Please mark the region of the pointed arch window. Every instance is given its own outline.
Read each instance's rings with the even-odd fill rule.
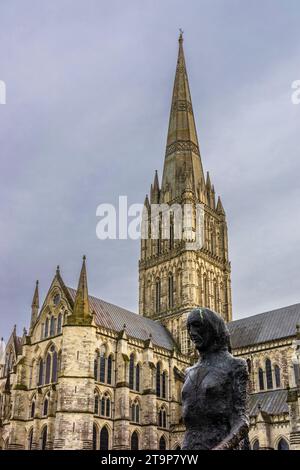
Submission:
[[[263,369],[261,368],[259,368],[258,372],[259,388],[261,391],[264,390],[265,386],[264,385],[264,376]]]
[[[57,321],[57,334],[61,334],[62,330],[62,313],[59,313]]]
[[[134,431],[131,436],[131,450],[139,450],[139,442],[138,433],[135,431]]]
[[[134,388],[134,355],[133,352],[130,356],[129,367],[129,387],[132,391]]]
[[[174,279],[172,274],[170,274],[168,278],[168,294],[169,308],[172,309],[174,305]]]
[[[137,423],[137,425],[140,421],[140,406],[138,401],[136,400],[131,406],[131,418],[132,422]]]
[[[159,411],[158,423],[159,427],[164,428],[168,427],[167,426],[167,415],[166,410],[163,406]]]
[[[97,393],[95,393],[94,398],[94,414],[98,415],[99,413],[99,394]]]
[[[52,361],[52,383],[57,382],[57,352],[55,351],[53,352]]]
[[[267,389],[272,389],[273,387],[272,367],[272,366],[270,358],[266,359],[266,364],[265,362],[266,368],[266,375]]]
[[[275,380],[276,388],[280,388],[281,386],[281,378],[280,367],[277,365],[275,365],[274,370]]]
[[[51,356],[49,352],[46,357],[46,363],[45,380],[45,384],[49,384],[50,382],[51,364]]]
[[[157,364],[156,373],[156,394],[159,398],[161,394],[161,367],[160,363]]]
[[[33,428],[32,428],[29,433],[28,438],[28,450],[32,450],[33,440]]]
[[[42,359],[40,359],[39,363],[39,367],[38,371],[39,369],[38,378],[38,386],[42,386],[43,385],[44,373],[44,363]]]
[[[105,382],[106,364],[105,350],[103,348],[100,352],[100,365],[99,363],[100,369],[100,382]]]
[[[111,354],[108,358],[107,363],[107,384],[112,384],[112,356]]]
[[[164,371],[162,375],[162,398],[167,398],[167,375],[165,371]]]
[[[108,450],[109,448],[109,435],[108,430],[106,426],[105,426],[101,429],[100,436],[100,450]]]
[[[33,399],[31,403],[30,412],[30,418],[34,419],[35,415],[35,399]]]
[[[155,305],[156,313],[158,313],[160,312],[161,302],[161,282],[159,278],[157,281],[156,279],[155,297]]]
[[[206,276],[204,278],[204,305],[205,307],[209,307],[209,291],[208,280]]]
[[[47,316],[45,323],[44,333],[44,337],[47,338],[49,333],[49,319]]]
[[[47,442],[47,426],[45,426],[42,431],[41,438],[41,448],[42,450],[46,450]]]
[[[53,315],[52,314],[50,321],[50,336],[54,336],[55,334],[55,325],[56,321]]]
[[[49,404],[50,396],[51,395],[47,394],[44,400],[43,405],[43,412],[42,414],[45,418],[48,414]]]

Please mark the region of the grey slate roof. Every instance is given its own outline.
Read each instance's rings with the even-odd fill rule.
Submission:
[[[228,323],[228,327],[231,335],[231,344],[233,349],[234,349],[257,344],[288,337],[295,336],[297,323],[300,324],[300,304],[293,305],[255,315]]]
[[[153,344],[171,350],[175,347],[177,350],[177,346],[171,335],[165,327],[159,323],[125,309],[116,305],[107,302],[101,299],[89,295],[90,310],[95,312],[96,316],[95,320],[97,324],[117,332],[122,331],[125,323],[126,325],[126,333],[130,336],[142,340],[148,340],[151,333]],[[76,290],[68,287],[68,290],[74,302]]]
[[[259,404],[261,408],[261,411],[266,413],[270,415],[276,415],[284,413],[288,413],[288,406],[286,401],[287,397],[287,390],[284,389],[280,390],[274,390],[263,392],[261,392],[250,395],[249,406],[249,412],[250,416],[257,416],[259,412]]]

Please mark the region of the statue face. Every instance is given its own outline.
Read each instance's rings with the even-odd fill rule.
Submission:
[[[187,324],[187,328],[190,336],[195,345],[197,350],[201,352],[208,350],[211,340],[211,336],[209,328],[205,324],[201,318],[199,311],[192,311],[188,318]]]

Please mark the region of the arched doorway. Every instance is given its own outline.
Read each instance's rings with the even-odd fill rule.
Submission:
[[[278,443],[277,448],[279,450],[289,450],[289,445],[287,441],[285,440],[287,439],[281,438]]]
[[[135,431],[134,431],[131,436],[131,450],[139,450],[139,440],[138,433]]]
[[[257,439],[253,442],[252,446],[252,450],[259,450],[259,440]]]
[[[101,429],[100,436],[100,450],[108,450],[109,448],[109,434],[108,430],[106,426],[105,426]]]
[[[166,450],[166,441],[164,437],[165,436],[161,436],[159,443],[159,450]]]

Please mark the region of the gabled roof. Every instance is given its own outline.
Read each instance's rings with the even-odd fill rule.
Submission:
[[[262,392],[257,393],[250,395],[249,404],[249,416],[257,416],[260,410],[265,413],[269,415],[277,415],[289,412],[288,408],[287,399],[287,390],[283,389],[279,390],[274,390]]]
[[[89,303],[91,312],[95,311],[95,318],[96,324],[117,332],[122,332],[125,323],[126,327],[126,333],[130,336],[142,340],[148,340],[151,333],[153,344],[164,348],[170,350],[177,347],[176,343],[166,328],[161,324],[135,313],[113,304],[107,302],[103,300],[89,295]],[[75,300],[76,290],[68,287],[68,290],[73,300]]]
[[[296,325],[300,323],[300,304],[293,305],[255,315],[228,323],[228,327],[230,332],[232,348],[235,349],[257,344],[295,336],[296,332]]]

